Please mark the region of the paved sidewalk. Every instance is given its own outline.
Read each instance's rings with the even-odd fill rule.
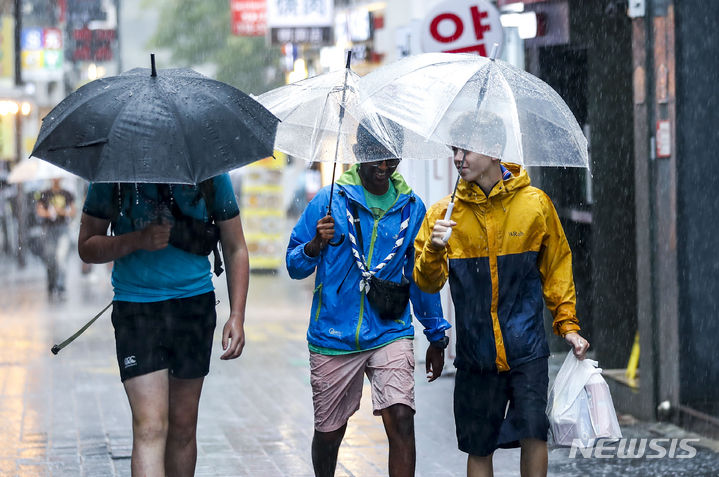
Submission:
[[[116,367],[113,334],[108,312],[81,337],[54,357],[49,348],[75,331],[112,299],[107,268],[95,266],[91,275],[81,276],[79,261],[71,264],[67,300],[50,302],[45,295],[44,270],[33,260],[22,271],[0,254],[0,423],[0,476],[129,476],[131,443],[130,412]],[[197,476],[311,476],[312,410],[305,328],[312,292],[312,280],[292,281],[282,272],[276,275],[252,274],[247,313],[247,345],[241,358],[230,362],[220,361],[219,334],[229,312],[223,276],[216,284],[219,301],[217,334],[210,374],[205,383],[200,410]],[[432,384],[426,382],[420,358],[416,375],[417,476],[460,476],[465,473],[466,457],[456,449],[451,398],[454,375],[450,372]],[[715,452],[701,448],[694,460],[569,458],[567,448],[550,452],[550,475],[716,475],[719,461]],[[337,476],[369,477],[386,475],[387,444],[380,418],[372,416],[369,387],[365,385],[361,409],[351,420],[340,452]],[[676,428],[624,419],[626,436],[681,436]],[[495,455],[495,476],[519,476],[519,450],[499,450]]]

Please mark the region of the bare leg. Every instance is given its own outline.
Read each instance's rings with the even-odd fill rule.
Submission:
[[[546,441],[534,438],[520,439],[521,452],[520,467],[522,477],[546,477],[548,466],[548,454]]]
[[[415,475],[416,453],[414,427],[414,412],[409,406],[402,404],[396,404],[382,410],[382,418],[389,442],[389,477],[411,477]]]
[[[316,477],[330,477],[334,476],[337,460],[339,448],[346,430],[346,423],[341,428],[330,432],[322,432],[315,430],[312,445],[312,456],[314,471]]]
[[[481,456],[469,455],[467,463],[467,477],[493,477],[493,470],[492,453],[488,456]]]
[[[194,476],[197,456],[197,447],[196,432],[198,416],[199,401],[204,378],[190,379],[180,379],[169,377],[169,423],[165,456],[165,468],[168,476],[189,477]]]
[[[165,477],[164,458],[168,427],[169,387],[167,370],[160,370],[155,372],[129,379],[123,383],[127,394],[132,413],[133,427],[133,446],[131,464],[132,477],[146,476],[147,477]]]

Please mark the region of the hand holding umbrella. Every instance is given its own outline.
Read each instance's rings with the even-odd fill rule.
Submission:
[[[305,253],[309,256],[313,257],[318,256],[320,252],[331,240],[334,236],[335,232],[334,225],[334,220],[329,213],[320,219],[316,225],[316,232],[315,236],[305,247]],[[344,238],[344,233],[339,241],[338,246]]]

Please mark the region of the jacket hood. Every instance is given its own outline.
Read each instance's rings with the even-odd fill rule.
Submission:
[[[530,178],[525,168],[518,164],[512,163],[502,163],[502,165],[512,173],[512,177],[503,180],[497,183],[489,194],[489,198],[499,195],[511,194],[522,188],[530,186],[531,184]],[[484,202],[488,199],[476,183],[467,181],[460,179],[457,189],[456,197],[464,201],[478,203]]]

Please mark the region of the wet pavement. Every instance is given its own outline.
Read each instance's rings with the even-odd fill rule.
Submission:
[[[42,265],[31,258],[24,269],[18,269],[13,260],[0,254],[0,476],[129,476],[131,443],[130,412],[115,362],[113,333],[108,311],[88,331],[56,356],[50,353],[51,346],[65,339],[110,302],[112,296],[107,267],[94,266],[91,274],[82,275],[76,257],[70,265],[66,300],[47,299]],[[311,298],[312,280],[291,281],[282,270],[276,274],[252,274],[246,324],[247,345],[241,359],[220,362],[219,333],[229,310],[223,276],[216,283],[218,298],[218,326],[210,374],[206,380],[200,407],[197,476],[311,476],[312,410],[305,328]],[[449,372],[434,383],[427,384],[418,350],[416,398],[417,476],[459,476],[465,474],[466,456],[456,449],[452,409],[453,374]],[[592,475],[670,475],[715,476],[719,471],[719,448],[716,443],[702,438],[695,457],[630,458],[570,457],[570,449],[555,449],[550,452],[550,475],[569,476]],[[351,418],[340,452],[336,476],[386,476],[387,444],[380,418],[372,416],[369,388],[366,383],[360,411]],[[695,437],[667,424],[638,422],[622,415],[624,437],[645,439]],[[515,449],[495,452],[495,476],[519,476],[519,451]],[[415,347],[423,352],[424,343],[418,338]],[[561,363],[562,355],[552,362]]]

